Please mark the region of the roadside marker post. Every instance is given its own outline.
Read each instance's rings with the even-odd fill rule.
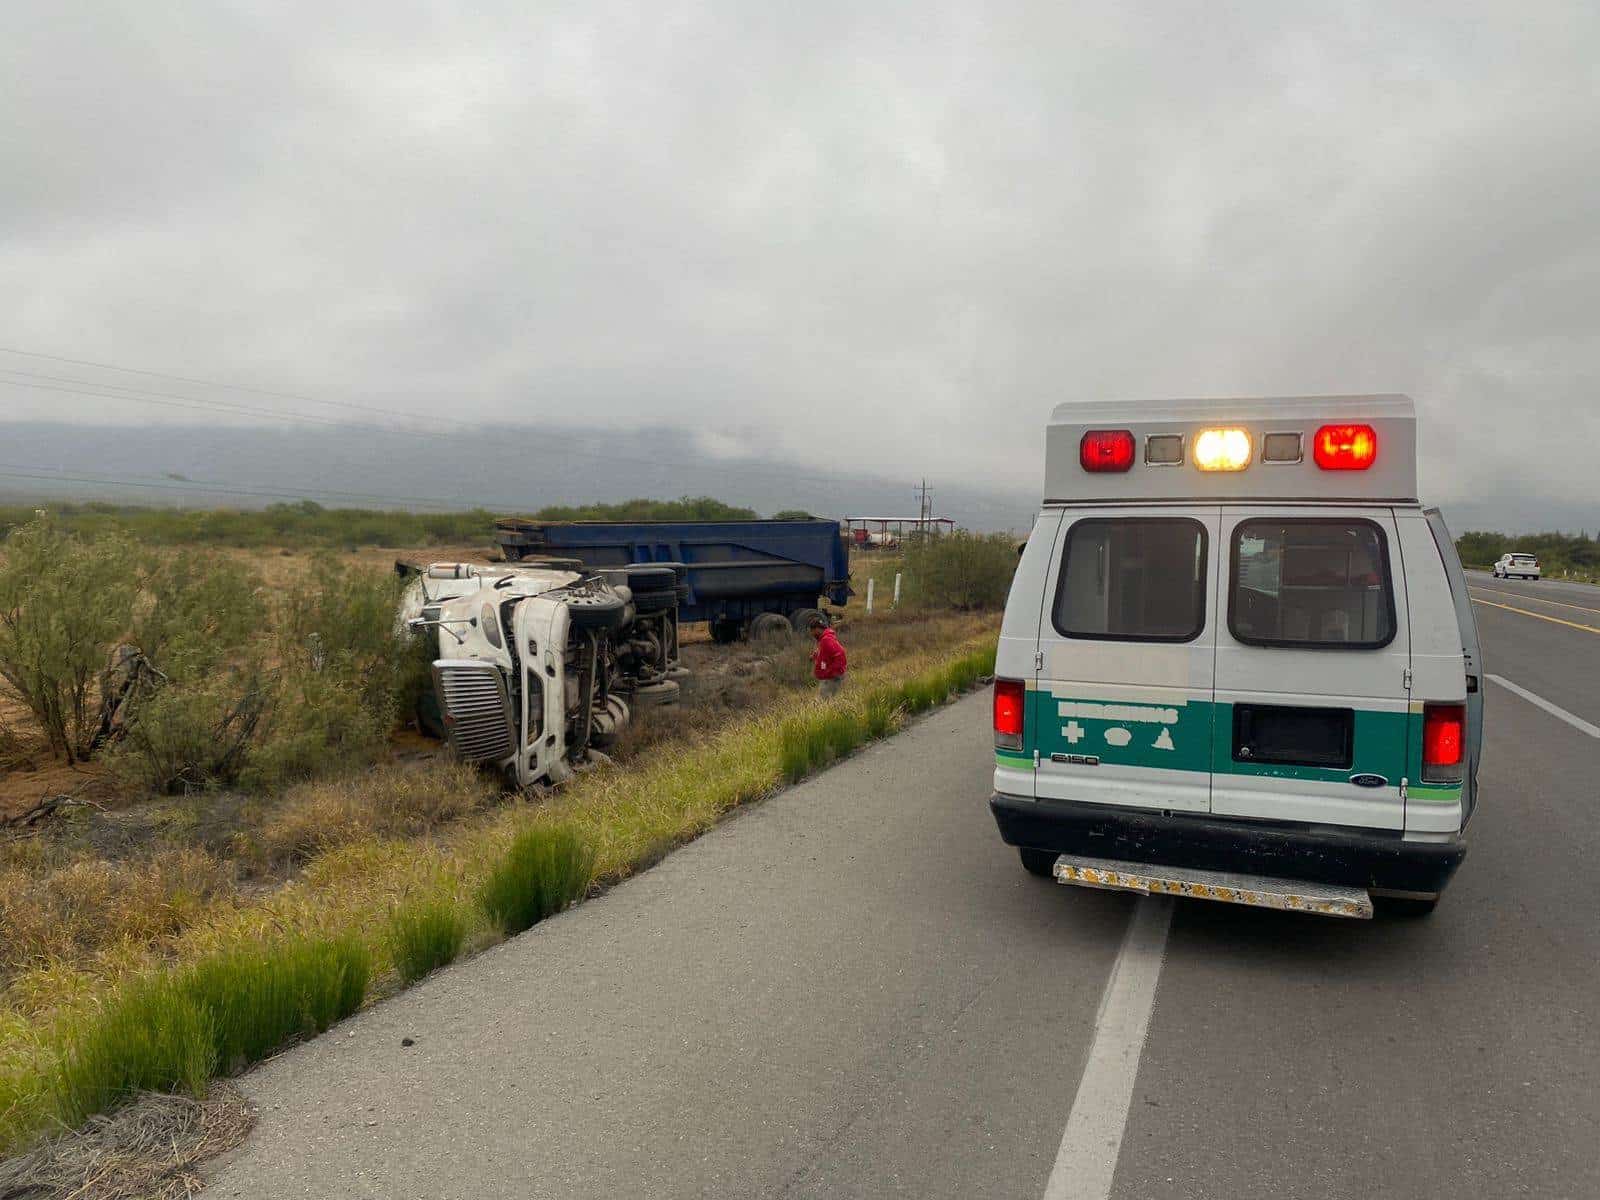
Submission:
[[[875,583],[875,578],[869,577],[867,585],[866,606],[866,611],[869,615],[873,610],[874,605]]]
[[[902,573],[897,572],[894,579],[892,608],[898,608],[901,597],[901,589]]]

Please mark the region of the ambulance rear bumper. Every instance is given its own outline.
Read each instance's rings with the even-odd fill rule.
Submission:
[[[1063,854],[1248,875],[1269,876],[1396,892],[1432,894],[1442,890],[1466,854],[1466,841],[1427,842],[1405,841],[1399,832],[1224,818],[1205,814],[1172,813],[1066,801],[1024,799],[995,792],[989,802],[1003,840],[1011,845]]]

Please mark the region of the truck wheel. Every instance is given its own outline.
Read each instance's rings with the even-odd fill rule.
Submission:
[[[787,637],[792,631],[792,627],[787,619],[777,612],[765,612],[755,616],[750,625],[750,636],[752,640],[765,641],[780,637]]]
[[[656,707],[675,704],[679,701],[681,688],[677,682],[670,680],[660,680],[637,687],[631,696],[634,708]]]
[[[740,623],[730,619],[719,619],[709,622],[709,629],[713,642],[724,645],[730,644],[738,640],[740,632]]]
[[[574,628],[587,631],[614,630],[620,627],[627,619],[628,602],[614,592],[581,592],[564,596],[569,610],[571,624]]]
[[[1019,847],[1019,856],[1024,869],[1033,875],[1044,878],[1053,878],[1053,868],[1058,855],[1054,852],[1024,847]]]
[[[503,545],[503,556],[507,562],[518,562],[523,558],[522,548],[511,545]]]

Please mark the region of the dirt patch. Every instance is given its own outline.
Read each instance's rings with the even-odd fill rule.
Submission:
[[[196,1195],[205,1185],[197,1172],[201,1163],[242,1143],[254,1124],[254,1115],[240,1092],[228,1083],[213,1084],[203,1102],[180,1096],[148,1093],[106,1115],[94,1117],[80,1130],[43,1142],[26,1154],[0,1164],[0,1200],[175,1200]]]

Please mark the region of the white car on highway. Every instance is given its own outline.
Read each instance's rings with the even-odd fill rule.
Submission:
[[[1523,553],[1509,553],[1504,555],[1494,564],[1492,574],[1497,578],[1510,578],[1514,576],[1526,579],[1539,579],[1541,571],[1539,562],[1534,555]]]

